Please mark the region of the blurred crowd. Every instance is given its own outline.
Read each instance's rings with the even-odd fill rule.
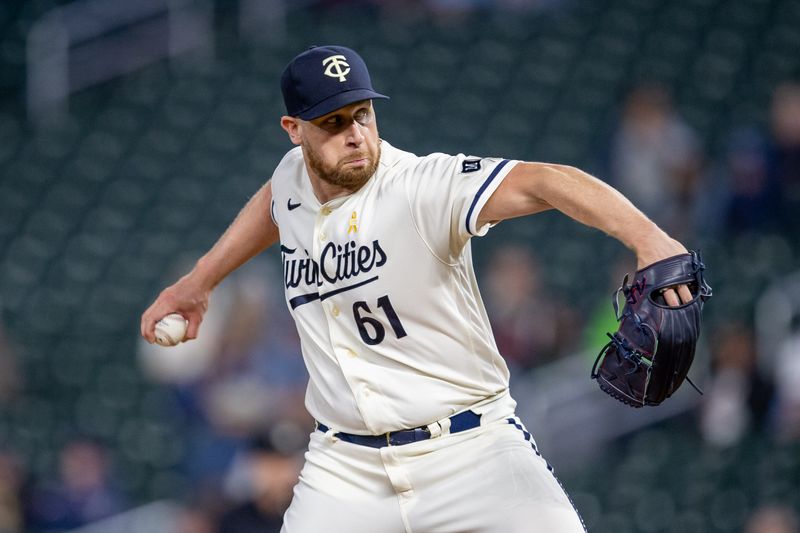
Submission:
[[[701,235],[705,237],[733,237],[750,232],[773,232],[791,234],[800,219],[800,83],[786,82],[774,91],[768,128],[763,130],[754,125],[737,125],[729,132],[722,148],[710,156],[705,153],[700,137],[679,114],[665,88],[656,84],[642,84],[633,88],[627,96],[616,131],[612,138],[604,177],[623,192],[646,213],[669,232],[680,239]]]
[[[310,2],[319,8],[334,7],[338,5],[357,5],[377,7],[387,9],[407,9],[416,7],[423,8],[427,12],[439,13],[450,17],[459,12],[466,12],[478,9],[497,10],[495,9],[505,10],[534,11],[554,8],[565,5],[568,0],[314,0]]]
[[[306,378],[294,328],[283,306],[277,267],[258,260],[230,277],[215,294],[199,340],[170,350],[142,343],[139,356],[144,374],[170,391],[172,415],[190,444],[179,468],[192,490],[174,526],[177,533],[267,533],[280,530],[280,518],[291,497],[312,421],[302,407]],[[785,83],[775,89],[768,128],[749,125],[733,128],[719,153],[708,153],[702,139],[681,116],[665,88],[653,83],[634,86],[625,99],[599,176],[615,186],[670,233],[689,242],[693,236],[727,239],[750,233],[777,233],[795,239],[800,222],[800,83]],[[764,365],[753,321],[728,321],[706,332],[712,358],[711,372],[697,416],[699,433],[710,446],[729,447],[753,431],[784,440],[800,440],[800,327],[781,341],[771,365]],[[518,378],[544,364],[580,351],[597,353],[605,332],[616,328],[607,299],[588,317],[547,287],[541,264],[546,260],[521,243],[494,248],[481,283],[498,345]],[[69,531],[128,509],[131,504],[114,481],[113,469],[102,441],[80,436],[67,443],[58,453],[59,472],[50,479],[32,479],[13,451],[0,448],[0,533],[31,531]],[[747,533],[796,533],[798,516],[787,507],[759,508],[747,524]],[[0,407],[11,400],[25,384],[16,366],[15,348],[0,328]],[[632,265],[621,263],[610,268],[609,292]]]
[[[182,422],[187,439],[190,444],[181,470],[192,488],[187,501],[187,511],[180,519],[177,533],[241,533],[279,531],[283,512],[291,499],[292,489],[298,478],[301,459],[313,421],[303,407],[307,374],[301,357],[295,328],[284,306],[277,267],[265,260],[253,260],[225,280],[214,293],[212,303],[202,325],[202,344],[188,343],[172,349],[140,343],[140,354],[146,372],[155,380],[163,383],[173,390],[177,416]]]
[[[216,291],[199,340],[169,349],[141,342],[139,348],[140,367],[147,378],[168,390],[170,418],[185,438],[187,451],[177,468],[188,489],[184,508],[174,512],[168,522],[175,533],[238,533],[278,531],[296,480],[311,421],[302,404],[307,377],[293,326],[279,299],[281,295],[272,281],[281,277],[267,261],[255,260],[229,278]],[[20,453],[4,448],[0,439],[0,533],[72,531],[91,524],[101,524],[99,531],[129,531],[129,527],[102,522],[135,506],[116,481],[109,445],[98,438],[77,434],[66,442],[56,458],[57,472],[46,479],[38,479],[25,469]],[[18,350],[6,336],[0,322],[0,408],[25,392],[17,366]],[[179,261],[173,274],[182,271],[187,263]]]
[[[800,83],[785,82],[774,91],[767,128],[762,130],[754,125],[733,127],[717,157],[704,153],[699,137],[682,118],[663,87],[646,84],[635,87],[627,97],[609,155],[608,179],[671,234],[689,244],[699,237],[730,242],[743,235],[781,235],[796,248],[797,229],[800,225]],[[712,372],[700,413],[700,432],[709,443],[722,446],[734,444],[749,432],[765,431],[780,438],[793,439],[800,437],[800,402],[796,391],[800,378],[800,353],[797,338],[800,311],[800,307],[788,309],[790,327],[778,344],[777,354],[759,354],[754,309],[750,319],[735,318],[716,325],[707,332],[712,359]],[[791,272],[774,272],[774,279],[788,278]]]

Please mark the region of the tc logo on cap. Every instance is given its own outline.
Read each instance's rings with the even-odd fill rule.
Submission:
[[[338,78],[340,82],[346,82],[346,76],[350,71],[350,67],[344,55],[334,55],[326,58],[322,61],[323,66],[327,65],[324,74],[329,77]]]
[[[312,47],[296,56],[286,67],[281,76],[281,88],[288,115],[305,120],[321,117],[335,110],[360,101],[389,98],[374,91],[366,65],[363,59],[353,50],[342,46],[328,45]]]

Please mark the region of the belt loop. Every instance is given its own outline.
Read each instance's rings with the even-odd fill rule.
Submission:
[[[386,432],[385,434],[387,446],[391,446],[391,432]]]
[[[446,418],[437,422],[441,428],[441,435],[450,435],[451,420],[450,418]]]
[[[426,426],[426,427],[430,434],[430,439],[434,439],[442,435],[442,425],[437,421]]]
[[[327,429],[329,430],[325,432],[324,436],[332,442],[336,442],[339,440],[334,429]]]

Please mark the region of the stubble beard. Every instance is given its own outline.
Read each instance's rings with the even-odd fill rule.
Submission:
[[[375,154],[366,151],[348,156],[348,161],[364,157],[368,159],[367,165],[360,168],[345,168],[345,162],[341,161],[333,168],[325,164],[320,156],[311,146],[304,142],[302,146],[309,167],[319,178],[328,183],[354,192],[362,187],[376,171],[380,160],[381,150],[380,143],[378,143]]]

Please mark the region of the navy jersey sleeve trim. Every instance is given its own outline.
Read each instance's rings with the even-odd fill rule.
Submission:
[[[482,195],[499,173],[509,161],[507,158],[498,163],[481,186],[473,199],[467,214],[465,223],[467,231],[470,235],[474,235],[470,228],[470,221],[474,210]]]
[[[273,199],[270,206],[270,215],[272,222],[276,225],[274,226],[279,226],[276,219],[274,210],[275,204],[274,197]]]

